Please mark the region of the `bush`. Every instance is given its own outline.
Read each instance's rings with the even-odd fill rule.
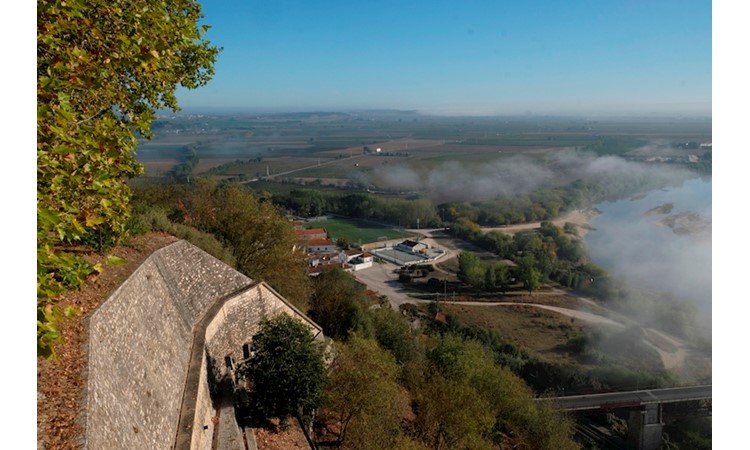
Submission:
[[[303,323],[285,314],[280,314],[270,319],[266,319],[261,322],[259,331],[253,338],[250,348],[250,358],[236,367],[238,376],[251,382],[253,387],[252,398],[254,409],[261,417],[255,418],[278,418],[284,423],[289,416],[301,418],[312,414],[322,403],[322,390],[326,383],[326,371],[324,363],[323,348],[315,341],[310,329]]]

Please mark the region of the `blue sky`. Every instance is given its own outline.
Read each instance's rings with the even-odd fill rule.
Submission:
[[[450,114],[624,112],[679,112],[708,114],[711,110],[712,54],[711,1],[341,1],[233,1],[203,0],[204,22],[212,27],[207,38],[224,49],[215,65],[216,75],[208,85],[194,91],[181,90],[178,97],[183,108],[207,107],[258,110],[287,110],[383,108],[416,109],[427,113]]]

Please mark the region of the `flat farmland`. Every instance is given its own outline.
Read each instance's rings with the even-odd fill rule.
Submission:
[[[272,158],[262,158],[261,161],[253,160],[241,160],[237,164],[232,164],[220,170],[215,174],[230,176],[244,175],[253,179],[257,175],[264,176],[268,173],[272,176],[281,173],[306,167],[317,165],[319,158],[292,156],[281,156]],[[206,163],[210,163],[210,158]],[[230,163],[237,160],[231,160]],[[324,159],[320,162],[326,162]]]
[[[378,172],[392,172],[397,167],[407,168],[417,174],[420,179],[428,176],[430,172],[447,162],[455,162],[478,165],[490,163],[518,154],[528,155],[534,158],[560,149],[551,147],[511,147],[476,145],[448,144],[439,141],[399,140],[376,145],[383,150],[379,153],[363,154],[361,147],[325,152],[321,154],[345,156],[336,162],[317,167],[312,167],[295,173],[295,176],[310,178],[340,178],[361,179],[362,174],[368,174],[377,186],[385,188],[393,187],[387,181],[388,175],[380,177]]]
[[[159,143],[154,143],[150,142],[147,144],[142,144],[137,147],[136,152],[136,158],[142,162],[153,160],[178,159],[184,152],[185,144],[161,142]]]
[[[376,149],[380,148],[382,152],[407,152],[438,147],[445,144],[445,140],[413,139],[404,138],[395,140],[377,141],[365,144],[372,152],[376,152]],[[362,153],[365,145],[361,143],[361,145],[350,147],[340,150],[332,150],[321,153],[328,154],[335,156],[341,154],[349,154],[346,152],[351,152]]]
[[[259,115],[251,114],[229,116],[213,115],[177,115],[158,120],[154,126],[155,139],[141,141],[137,151],[137,159],[146,165],[146,171],[151,177],[164,174],[177,164],[186,161],[194,148],[199,161],[193,173],[199,175],[211,171],[212,176],[252,179],[269,173],[275,182],[299,179],[308,183],[327,179],[342,187],[354,183],[379,191],[433,194],[435,183],[450,181],[459,168],[461,180],[502,175],[504,182],[519,184],[504,172],[504,160],[521,156],[529,158],[529,163],[541,162],[553,173],[556,167],[548,165],[547,156],[564,149],[579,148],[599,154],[621,154],[641,148],[657,135],[673,137],[676,142],[691,140],[710,142],[711,121],[670,122],[641,120],[616,122],[578,118],[482,117],[460,117],[452,118],[422,115],[413,111],[359,111],[355,112],[309,112]],[[439,185],[434,199],[448,199]],[[567,180],[547,180],[554,185]],[[372,153],[363,153],[366,146]],[[477,195],[470,191],[470,199]]]
[[[414,152],[420,155],[424,153],[429,154],[442,155],[446,154],[453,155],[480,154],[495,154],[499,153],[510,154],[526,154],[543,153],[556,150],[561,148],[548,145],[544,146],[519,146],[495,144],[491,145],[483,144],[468,144],[457,142],[447,142],[442,144],[433,146],[426,148],[417,148]]]
[[[308,167],[307,169],[298,171],[294,175],[299,177],[314,178],[346,178],[355,180],[360,178],[362,174],[369,172],[377,167],[390,164],[392,165],[401,163],[408,158],[405,157],[364,155],[360,153],[350,158],[348,157],[337,160],[324,165]]]
[[[159,177],[165,174],[171,170],[177,163],[177,159],[150,159],[146,160],[138,160],[144,167],[144,176],[149,177]]]

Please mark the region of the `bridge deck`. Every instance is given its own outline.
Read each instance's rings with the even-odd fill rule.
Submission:
[[[712,386],[708,385],[698,386],[631,391],[558,397],[548,399],[557,401],[562,410],[571,411],[593,409],[613,409],[629,407],[636,407],[648,404],[681,402],[688,401],[710,399],[712,395]],[[547,399],[538,399],[542,401]]]

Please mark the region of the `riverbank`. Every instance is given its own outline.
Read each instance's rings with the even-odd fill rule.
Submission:
[[[567,223],[572,223],[577,226],[578,232],[578,237],[583,238],[591,229],[591,222],[602,212],[595,208],[586,208],[568,212],[550,221],[557,226],[562,227]],[[541,221],[497,227],[483,227],[482,231],[486,232],[491,231],[499,231],[505,234],[512,235],[522,231],[526,231],[535,229],[541,227]]]

